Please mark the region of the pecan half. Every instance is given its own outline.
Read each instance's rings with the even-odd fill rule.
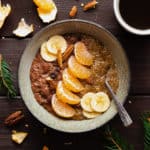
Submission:
[[[24,117],[24,113],[23,115],[22,111],[17,111],[11,114],[4,120],[4,124],[8,126],[11,126],[17,124],[19,121],[20,123],[20,119],[21,121]]]

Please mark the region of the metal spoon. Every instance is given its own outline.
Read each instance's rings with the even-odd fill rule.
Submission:
[[[121,119],[125,127],[127,127],[133,123],[133,122],[131,118],[126,110],[122,104],[121,102],[120,104],[120,102],[113,91],[110,85],[107,80],[106,78],[105,82],[106,86],[111,94],[116,105]]]

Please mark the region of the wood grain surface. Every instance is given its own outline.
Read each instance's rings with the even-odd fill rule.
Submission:
[[[33,117],[27,109],[22,100],[19,93],[17,75],[18,71],[18,67],[21,55],[27,44],[30,40],[34,34],[47,25],[42,23],[38,17],[36,12],[36,8],[32,1],[33,0],[2,0],[2,3],[10,3],[12,7],[12,11],[10,15],[7,19],[2,29],[0,29],[0,52],[10,65],[15,79],[15,86],[17,89],[17,94],[18,96],[16,100],[8,100],[5,89],[0,90],[0,150],[42,150],[42,146],[45,145],[49,146],[50,150],[80,150],[84,149],[91,150],[103,150],[103,144],[101,140],[100,128],[90,132],[77,134],[70,134],[58,132],[52,129],[48,129],[46,134],[43,133],[43,129],[46,127]],[[73,5],[78,5],[78,11],[77,18],[93,21],[103,26],[116,36],[123,46],[129,59],[130,66],[131,72],[131,88],[125,106],[128,111],[133,119],[134,124],[128,128],[124,128],[120,120],[118,115],[109,123],[120,132],[131,144],[135,145],[135,150],[143,150],[143,130],[142,125],[140,119],[140,115],[145,111],[150,111],[150,36],[138,36],[132,35],[124,30],[117,22],[114,15],[113,10],[113,0],[98,0],[99,3],[95,9],[85,12],[83,12],[80,5],[83,1],[83,3],[88,2],[88,0],[54,0],[58,8],[58,13],[56,21],[60,20],[69,19],[68,15],[69,11]],[[20,39],[15,37],[11,32],[17,27],[18,21],[23,17],[29,24],[33,23],[35,28],[34,33],[26,38]],[[25,120],[15,127],[11,128],[8,128],[3,125],[3,121],[6,116],[12,112],[17,110],[22,110],[25,114]],[[12,129],[20,130],[29,132],[29,136],[22,145],[17,145],[12,142],[10,138],[11,132]],[[25,124],[29,124],[29,128],[25,128]]]

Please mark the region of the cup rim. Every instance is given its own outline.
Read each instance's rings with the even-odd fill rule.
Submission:
[[[114,0],[113,5],[114,13],[116,18],[121,26],[127,31],[134,34],[139,35],[150,35],[150,29],[143,29],[145,30],[135,28],[131,26],[125,21],[121,15],[119,7],[120,0]]]

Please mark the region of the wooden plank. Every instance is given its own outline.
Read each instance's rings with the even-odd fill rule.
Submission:
[[[76,134],[70,134],[58,132],[52,129],[48,128],[47,129],[47,134],[43,134],[43,128],[45,128],[45,126],[36,120],[29,112],[23,103],[22,99],[19,98],[16,100],[9,101],[6,97],[0,97],[0,107],[1,105],[0,114],[0,118],[1,122],[0,127],[1,127],[0,134],[1,139],[0,144],[0,149],[15,150],[32,150],[34,149],[41,150],[43,145],[48,145],[51,149],[56,150],[60,149],[65,150],[67,149],[72,150],[78,149],[97,150],[102,149],[103,144],[101,140],[101,129],[99,128],[91,132]],[[150,101],[150,96],[132,96],[134,97],[129,97],[126,103],[126,107],[127,109],[134,121],[134,124],[128,128],[123,127],[118,115],[111,121],[111,125],[119,131],[121,135],[123,135],[128,141],[134,145],[137,150],[143,149],[143,130],[142,125],[140,119],[140,115],[145,111],[149,111]],[[22,145],[19,146],[13,143],[10,139],[11,129],[5,127],[2,123],[5,117],[10,113],[15,111],[17,110],[22,110],[25,114],[25,120],[15,127],[11,128],[21,131],[25,131],[29,132],[29,136]],[[29,124],[29,128],[25,128],[25,124]],[[131,101],[129,104],[129,100]]]
[[[65,0],[61,1],[59,0],[55,0],[55,2],[58,8],[58,13],[56,21],[67,19],[69,19],[69,18],[68,14],[72,6],[74,5],[78,6],[78,13],[76,18],[81,19],[97,22],[99,24],[105,27],[115,34],[124,34],[126,33],[118,24],[115,18],[113,11],[113,1],[111,0],[103,0],[99,1],[99,3],[96,7],[95,9],[85,12],[82,9],[81,5],[82,1],[71,1]],[[12,7],[12,11],[10,15],[7,19],[4,26],[3,27],[0,31],[1,38],[2,36],[13,37],[12,31],[16,28],[18,23],[21,18],[25,18],[26,21],[31,24],[32,23],[33,23],[35,27],[35,31],[33,34],[40,30],[42,28],[46,26],[48,24],[43,24],[41,20],[39,18],[36,11],[36,7],[33,3],[32,0],[7,0],[2,0],[3,3],[10,3]],[[90,0],[84,0],[84,3],[88,2]]]
[[[122,37],[118,37],[126,51],[131,67],[131,79],[132,77],[131,83],[131,87],[130,94],[149,94],[150,92],[150,50],[149,52],[150,46],[150,41],[148,37],[144,37],[142,38],[134,36],[120,36]],[[26,46],[27,42],[31,39],[25,39],[21,40],[17,39],[11,39],[7,38],[2,40],[0,40],[0,53],[2,53],[5,58],[9,63],[13,71],[13,74],[15,78],[15,85],[17,88],[18,89],[17,79],[18,79],[17,75],[19,62],[20,60],[21,55]],[[4,91],[0,91],[0,95],[4,95],[5,93]]]

